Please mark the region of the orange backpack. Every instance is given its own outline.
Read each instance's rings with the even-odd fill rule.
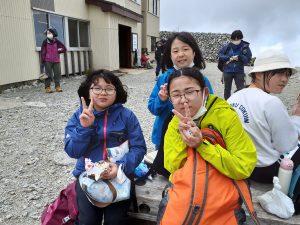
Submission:
[[[182,168],[173,173],[171,183],[165,189],[163,198],[160,203],[157,220],[157,224],[164,225],[192,225],[197,224],[214,225],[229,224],[227,225],[242,224],[246,219],[245,213],[241,206],[243,201],[250,215],[255,224],[259,224],[252,202],[250,190],[245,180],[234,180],[222,174],[205,160],[192,148],[188,148],[188,152],[187,160]],[[201,128],[202,136],[213,144],[220,144],[224,149],[226,147],[221,135],[216,131],[210,128]]]

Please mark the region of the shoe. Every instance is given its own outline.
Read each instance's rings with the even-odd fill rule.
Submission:
[[[45,90],[46,93],[52,93],[53,91],[52,92],[51,87],[46,87]]]
[[[55,88],[57,93],[58,92],[62,92],[63,91],[61,87],[62,86],[57,86]]]
[[[41,75],[40,73],[39,79],[42,81],[48,78],[47,74],[46,73],[42,73]]]
[[[158,79],[158,76],[156,76],[155,81],[159,80]]]

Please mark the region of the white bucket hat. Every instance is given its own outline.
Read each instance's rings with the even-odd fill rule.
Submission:
[[[258,72],[262,72],[286,68],[291,69],[292,73],[292,75],[298,72],[296,68],[291,65],[290,61],[287,55],[280,51],[276,50],[269,50],[264,52],[263,52],[258,56],[257,57],[254,63],[254,68],[250,71],[248,75],[251,76],[253,73]]]

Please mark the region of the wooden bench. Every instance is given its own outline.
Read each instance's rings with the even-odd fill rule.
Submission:
[[[136,192],[139,211],[138,213],[129,213],[131,217],[145,221],[149,221],[149,223],[142,223],[145,224],[155,224],[159,204],[162,197],[162,192],[164,188],[168,181],[167,179],[157,174],[152,180],[148,180],[144,185],[140,186],[136,185]],[[269,224],[275,225],[284,224],[300,224],[300,215],[294,216],[288,220],[284,220],[277,217],[266,212],[259,204],[257,200],[257,196],[261,195],[266,192],[272,189],[272,185],[261,184],[253,182],[251,184],[251,189],[254,205],[257,212],[258,217],[260,220],[262,225]]]

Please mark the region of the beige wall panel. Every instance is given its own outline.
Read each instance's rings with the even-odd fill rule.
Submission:
[[[38,78],[39,72],[39,64],[38,55],[35,51],[35,43],[33,23],[32,15],[29,1],[11,0],[13,1],[1,1],[0,8],[0,25],[1,29],[5,35],[1,35],[1,41],[0,50],[1,54],[0,59],[0,66],[1,70],[0,81],[0,85],[24,81],[30,80]]]
[[[79,19],[88,20],[88,11],[87,6],[88,6],[85,2],[85,0],[55,0],[55,13],[62,15]]]
[[[93,6],[89,6],[90,30],[91,46],[93,59],[93,63],[94,69],[104,68],[105,69],[109,69],[109,56],[110,52],[108,51],[109,49],[109,38],[108,33],[109,29],[108,20],[108,13],[104,13],[99,7]]]
[[[142,8],[141,10],[141,5],[140,5],[135,2],[130,0],[126,0],[125,4],[125,8],[126,8],[139,14],[141,14]]]
[[[147,13],[147,35],[152,36],[159,37],[159,32],[160,28],[159,23],[159,17],[154,15],[150,13]]]
[[[15,17],[26,19],[28,19],[30,18],[30,14],[27,13],[30,12],[31,9],[30,0],[5,0],[7,1],[1,0],[0,9],[0,15],[2,16],[6,16],[14,18]]]

